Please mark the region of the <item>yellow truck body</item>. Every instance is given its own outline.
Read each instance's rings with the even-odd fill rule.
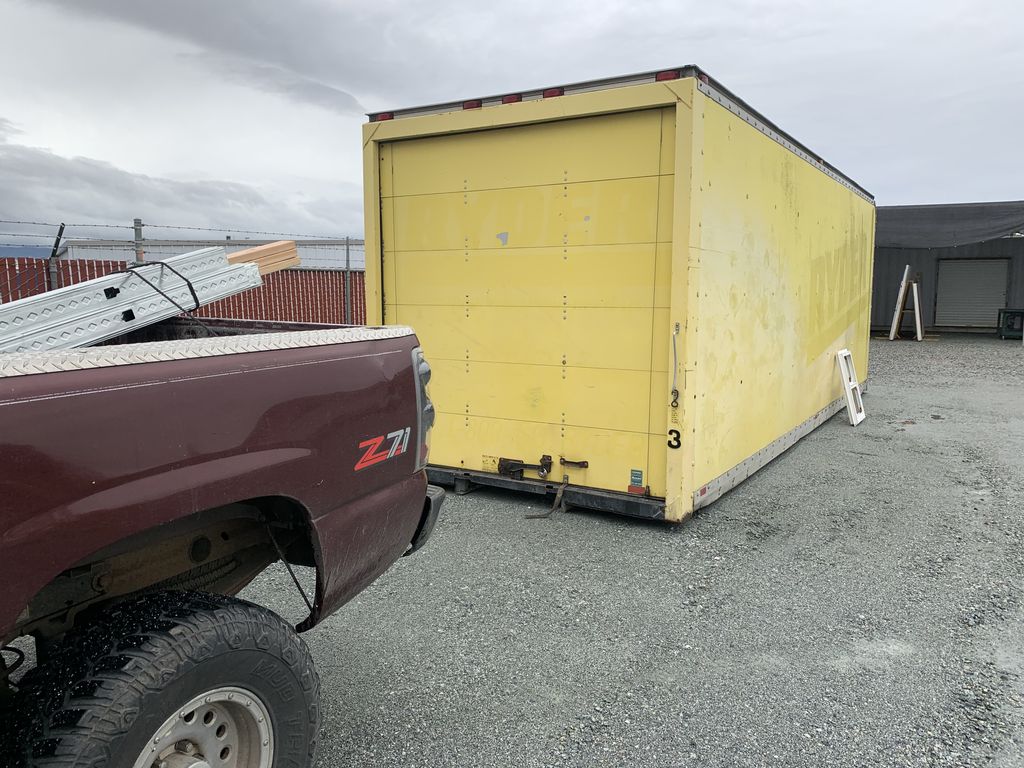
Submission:
[[[874,230],[874,198],[694,66],[661,72],[370,116],[364,128],[367,322],[412,325],[434,369],[432,396],[439,414],[430,453],[432,478],[462,485],[480,483],[549,493],[559,488],[572,504],[676,521],[717,498],[845,406],[835,353],[851,349],[858,374],[866,378]]]

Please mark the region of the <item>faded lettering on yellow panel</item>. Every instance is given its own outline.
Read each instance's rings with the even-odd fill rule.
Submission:
[[[696,328],[695,361],[700,384],[694,403],[696,487],[715,479],[825,407],[841,395],[833,355],[844,345],[856,351],[867,344],[863,319],[869,303],[868,271],[863,266],[870,261],[873,206],[718,104],[705,103],[703,168],[693,187],[701,248],[691,253],[699,267],[700,283],[696,304],[690,307],[690,321]]]
[[[838,248],[818,254],[812,258],[810,274],[811,288],[807,295],[804,307],[807,332],[805,359],[809,361],[828,351],[833,353],[838,341],[851,331],[859,333],[858,323],[868,307],[870,289],[859,253],[870,247],[864,227],[859,227],[852,239]]]

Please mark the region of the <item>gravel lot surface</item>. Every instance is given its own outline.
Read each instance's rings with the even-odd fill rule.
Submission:
[[[1024,352],[1018,343],[948,336],[922,343],[873,341],[867,422],[855,429],[836,417],[723,499],[677,528],[579,512],[527,520],[537,500],[488,490],[449,499],[428,548],[400,562],[352,603],[307,636],[322,678],[325,720],[320,765],[449,766],[891,766],[1024,765],[1024,613],[1021,606],[1024,548]],[[283,570],[272,569],[244,594],[298,620],[301,606]]]

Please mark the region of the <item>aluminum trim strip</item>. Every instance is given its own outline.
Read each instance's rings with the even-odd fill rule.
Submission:
[[[700,91],[803,159],[873,204],[875,199],[870,193],[838,169],[815,156],[796,140],[740,99],[700,68],[694,65],[685,65],[646,72],[561,85],[565,96],[601,90],[647,84],[657,82],[657,73],[673,71],[678,73],[678,79],[695,78]],[[432,104],[366,113],[372,123],[377,115],[390,112],[395,120],[462,111],[465,100]],[[540,99],[546,87],[506,92],[519,93],[524,101]],[[500,106],[502,95],[492,95],[480,98],[483,107]]]
[[[81,298],[84,295],[91,295],[113,283],[114,287],[122,288],[121,284],[129,281],[143,285],[142,281],[121,271],[55,289],[45,293],[6,303],[0,305],[0,322],[11,322],[27,307],[35,305],[43,306],[58,301],[69,301]],[[201,249],[167,259],[166,262],[190,279],[195,276],[226,265],[224,250],[219,247]],[[161,274],[174,275],[155,263],[144,264],[146,277],[152,280]],[[181,284],[180,278],[174,277],[176,283]]]
[[[178,306],[164,298],[140,277],[156,285],[182,307],[190,309],[194,306],[192,295],[184,281],[172,271],[153,262],[137,265],[138,274],[118,272],[13,302],[0,306],[0,353],[16,353],[88,346],[179,314]],[[201,306],[259,286],[262,282],[256,264],[228,264],[223,246],[202,249],[163,260],[192,282]],[[123,315],[130,311],[129,320]]]
[[[16,333],[0,338],[0,354],[61,349],[92,345],[180,314],[180,309],[137,278],[129,282],[117,300],[103,301],[102,284],[91,298],[91,311],[68,315],[63,312],[68,306],[67,302],[34,305],[28,315],[50,310],[50,323],[31,323]],[[247,264],[228,267],[202,275],[190,277],[201,306],[244,292],[261,284],[256,265]],[[187,286],[175,277],[173,288],[163,281],[157,283],[177,304],[190,310],[195,306]],[[128,311],[134,313],[134,320],[123,320],[122,313]]]
[[[570,95],[628,86],[652,83],[656,82],[656,71],[581,82],[557,86],[564,89],[564,95]],[[381,110],[365,114],[372,119],[376,115],[389,112],[394,115],[394,119],[400,119],[462,111],[464,103],[472,99],[459,100],[390,110]],[[523,101],[542,99],[543,93],[548,87],[526,89],[521,91],[509,91],[504,94],[495,94],[478,98],[484,107],[502,105],[502,96],[514,93],[520,95]],[[694,76],[688,73],[690,67],[675,68],[684,72],[684,76]]]
[[[698,78],[697,83],[698,90],[768,137],[862,198],[874,204],[874,198],[859,187],[812,156],[793,141],[773,127],[771,123],[755,115],[711,85]]]
[[[712,503],[779,456],[819,426],[826,422],[845,407],[845,398],[841,396],[794,428],[721,475],[696,490],[693,494],[693,507],[695,511]]]

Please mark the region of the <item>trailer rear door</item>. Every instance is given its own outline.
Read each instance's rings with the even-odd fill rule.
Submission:
[[[546,453],[554,458],[550,479],[620,491],[648,485],[653,495],[664,496],[667,345],[675,126],[673,109],[647,110],[390,142],[380,147],[384,322],[413,326],[435,371],[431,393],[440,414],[431,451],[431,464],[496,473],[500,457],[535,463]],[[559,465],[560,458],[590,466]]]

